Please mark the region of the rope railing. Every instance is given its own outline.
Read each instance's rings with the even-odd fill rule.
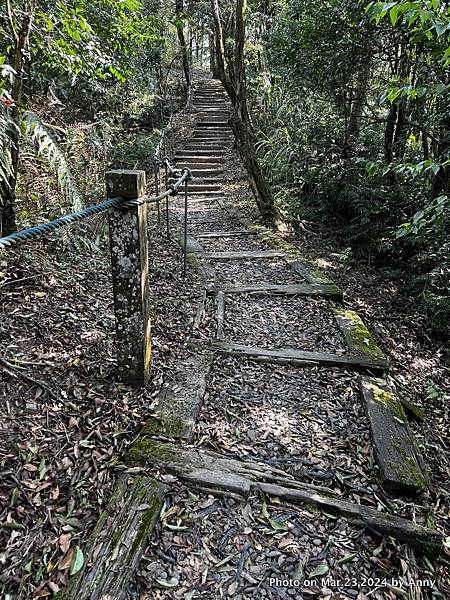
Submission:
[[[121,380],[133,386],[143,386],[149,381],[151,370],[151,347],[149,289],[149,274],[147,211],[140,208],[146,204],[156,204],[159,225],[160,221],[160,201],[165,200],[167,238],[170,239],[169,198],[177,196],[182,188],[184,193],[183,262],[183,277],[186,278],[188,251],[188,185],[193,175],[189,168],[178,169],[172,165],[166,151],[162,152],[164,137],[158,146],[154,159],[154,189],[152,194],[146,194],[146,175],[144,171],[115,170],[106,172],[106,186],[110,197],[100,203],[42,224],[22,230],[0,238],[0,253],[13,247],[44,236],[60,228],[89,218],[95,215],[108,212],[112,283],[116,324],[117,368]],[[161,192],[160,177],[161,165],[165,174],[165,189]]]
[[[156,203],[170,196],[177,196],[180,187],[185,183],[187,192],[187,184],[192,178],[192,174],[189,168],[185,168],[181,171],[174,169],[171,165],[171,173],[178,175],[178,180],[172,184],[163,192],[154,197],[146,195],[136,199],[131,200],[118,197],[108,199],[97,205],[91,206],[74,213],[61,217],[50,222],[31,227],[11,234],[7,236],[0,238],[0,250],[5,250],[13,246],[16,246],[37,238],[44,236],[60,228],[89,218],[93,216],[110,210],[114,208],[130,208],[141,205],[145,203]]]

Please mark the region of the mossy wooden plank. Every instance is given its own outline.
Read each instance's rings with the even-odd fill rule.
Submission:
[[[127,584],[138,566],[150,534],[161,509],[166,488],[165,486],[147,477],[130,478],[123,476],[117,481],[107,508],[101,515],[92,533],[83,549],[84,563],[82,568],[69,582],[68,586],[57,595],[58,600],[102,600],[109,598],[120,600],[127,598]]]
[[[376,343],[373,337],[357,313],[351,310],[340,308],[334,309],[336,321],[344,336],[350,349],[350,351],[365,358],[367,361],[377,365],[382,368],[388,368],[388,363],[385,356]]]
[[[425,488],[427,484],[427,474],[423,467],[424,462],[416,444],[402,405],[392,388],[385,379],[370,377],[361,377],[361,394],[367,410],[374,450],[375,459],[380,469],[381,480],[384,488],[391,493],[410,494],[416,494]]]
[[[227,287],[223,288],[226,294],[237,294],[246,293],[255,296],[275,295],[284,296],[321,296],[337,300],[342,300],[342,291],[333,285],[313,284],[305,284],[283,285],[267,284],[256,284],[244,286]]]
[[[382,513],[373,508],[343,500],[329,489],[301,482],[281,470],[265,465],[223,457],[219,454],[194,448],[183,448],[174,444],[141,437],[135,443],[126,456],[127,464],[148,467],[152,466],[172,474],[189,485],[194,485],[201,489],[236,494],[244,498],[257,493],[264,493],[291,502],[307,503],[336,514],[363,525],[379,534],[396,538],[400,542],[409,544],[420,552],[435,556],[441,552],[443,545],[443,536],[437,531],[420,526],[408,520],[388,514]]]
[[[142,431],[143,435],[162,435],[173,438],[191,439],[194,427],[202,404],[213,359],[213,352],[199,353],[193,352],[185,360],[179,361],[170,379],[164,387],[158,399],[158,403],[155,409],[155,415],[148,420]]]
[[[362,355],[346,354],[340,355],[331,353],[307,351],[292,349],[277,349],[273,350],[261,347],[248,346],[221,341],[213,344],[212,348],[221,354],[245,357],[264,362],[270,362],[282,364],[291,364],[295,366],[311,366],[316,365],[339,366],[358,369],[369,369],[374,371],[385,370],[384,364],[380,366],[378,361],[374,362]]]

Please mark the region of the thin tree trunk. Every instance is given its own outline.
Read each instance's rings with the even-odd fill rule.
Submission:
[[[363,114],[363,108],[366,101],[368,85],[371,74],[372,53],[367,49],[367,55],[357,80],[352,98],[349,121],[346,138],[346,154],[348,158],[355,154],[355,146],[358,142],[361,126],[361,118]]]
[[[11,146],[11,174],[8,180],[0,183],[0,235],[5,236],[17,230],[15,205],[16,199],[16,190],[19,162],[20,125],[19,108],[22,98],[23,82],[26,65],[24,59],[24,52],[27,47],[32,23],[32,14],[29,2],[25,6],[25,14],[19,31],[15,30],[12,13],[10,13],[11,34],[14,41],[14,47],[11,62],[15,72],[11,95],[14,102],[11,108],[13,125],[10,129],[9,134]],[[9,2],[6,7],[11,11]]]
[[[182,54],[183,69],[186,83],[187,89],[189,89],[191,85],[191,74],[190,67],[189,52],[184,31],[183,14],[184,8],[184,4],[183,0],[176,0],[175,3],[176,25],[177,34]]]
[[[276,220],[277,214],[271,190],[258,161],[247,103],[244,56],[246,0],[236,0],[236,6],[234,28],[235,45],[234,50],[234,64],[226,63],[223,29],[218,0],[211,0],[214,28],[216,65],[219,78],[222,82],[229,96],[233,106],[233,113],[231,119],[231,124],[236,140],[239,151],[249,176],[250,182],[261,216],[265,222],[272,223]]]
[[[386,123],[384,135],[384,159],[387,164],[393,163],[393,146],[395,127],[397,116],[397,108],[395,104],[392,104],[390,108]]]

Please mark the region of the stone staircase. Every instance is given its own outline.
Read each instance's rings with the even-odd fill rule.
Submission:
[[[220,82],[213,80],[199,80],[195,85],[192,98],[194,106],[198,109],[197,122],[192,136],[183,147],[175,156],[175,160],[179,168],[189,167],[195,179],[189,185],[189,193],[195,196],[222,195],[221,187],[225,180],[224,175],[224,164],[227,154],[233,146],[233,137],[228,123],[231,111],[231,106]]]

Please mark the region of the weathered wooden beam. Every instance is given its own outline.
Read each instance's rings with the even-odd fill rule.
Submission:
[[[332,280],[326,275],[316,268],[316,266],[302,255],[298,247],[283,238],[264,226],[255,223],[243,216],[239,209],[233,206],[225,205],[224,200],[219,200],[221,207],[231,215],[239,220],[242,225],[248,228],[251,233],[256,234],[271,247],[284,252],[286,256],[284,259],[291,267],[309,283],[314,284],[334,285],[338,289]]]
[[[283,471],[255,463],[226,458],[216,453],[192,448],[187,449],[143,437],[139,437],[129,451],[125,460],[129,465],[156,466],[173,474],[186,483],[197,486],[202,489],[219,490],[233,493],[245,498],[256,492],[267,494],[292,502],[307,503],[343,516],[352,521],[363,524],[368,528],[382,535],[394,537],[399,541],[410,545],[420,552],[434,556],[440,555],[443,545],[443,536],[435,530],[425,528],[403,518],[379,512],[374,508],[350,502],[341,498],[329,489],[307,484],[294,479]]]
[[[373,337],[366,327],[357,313],[351,310],[337,307],[334,311],[336,321],[343,334],[351,352],[362,357],[367,361],[371,363],[376,364],[381,368],[388,369],[388,362],[385,356],[376,343]]]
[[[118,368],[121,379],[130,385],[143,386],[148,382],[150,376],[151,352],[148,257],[147,216],[147,204],[137,206],[113,209],[109,213],[110,244],[116,325],[116,337]],[[126,171],[120,170],[106,172],[106,182],[108,197],[118,196],[126,199],[135,199],[145,195],[145,171]]]
[[[220,354],[250,358],[258,361],[282,364],[288,364],[296,366],[318,366],[322,365],[333,366],[339,366],[358,369],[369,369],[375,371],[385,371],[385,365],[376,361],[374,362],[362,355],[346,354],[341,355],[324,352],[305,351],[293,349],[279,349],[273,350],[261,347],[248,346],[221,341],[212,344],[212,348]]]
[[[255,284],[244,286],[232,286],[223,288],[226,294],[240,294],[245,293],[254,296],[321,296],[340,301],[342,300],[342,291],[337,288],[334,284],[330,285],[322,284],[300,284],[286,285],[264,284]]]
[[[107,508],[101,515],[91,535],[83,548],[84,564],[82,568],[69,582],[68,586],[58,594],[58,600],[103,600],[107,598],[118,600],[127,598],[128,583],[132,578],[146,548],[147,542],[161,509],[166,488],[165,486],[147,477],[133,478],[122,476],[117,481]]]
[[[410,494],[415,494],[423,490],[427,485],[428,476],[424,467],[424,461],[415,441],[402,405],[395,392],[385,379],[370,377],[361,377],[361,392],[368,416],[376,461],[379,467],[383,487],[391,493]]]
[[[200,412],[214,356],[210,351],[203,353],[192,352],[190,356],[184,360],[180,360],[177,364],[174,372],[169,380],[165,385],[159,396],[154,416],[150,417],[141,433],[148,435],[161,435],[172,438],[191,439],[193,434],[193,430]]]
[[[273,258],[282,258],[286,255],[282,252],[272,251],[249,251],[227,252],[215,252],[205,253],[205,258],[212,260],[241,260],[250,259]]]
[[[225,295],[223,291],[219,291],[217,295],[217,332],[216,336],[218,340],[222,340],[224,336],[224,330],[225,308]]]

